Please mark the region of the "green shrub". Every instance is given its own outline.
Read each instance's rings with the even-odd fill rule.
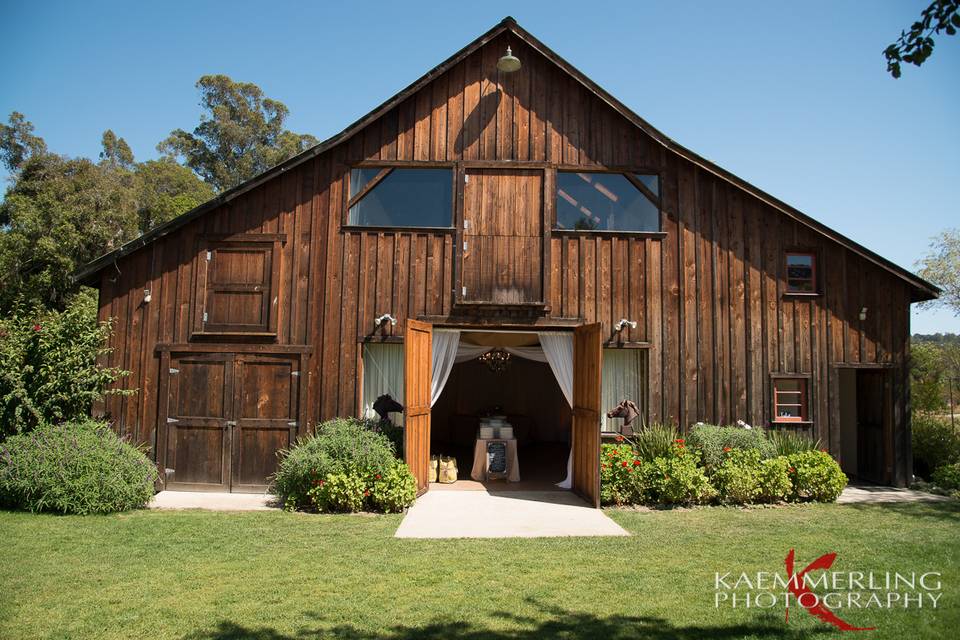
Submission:
[[[932,483],[940,488],[948,490],[960,490],[960,462],[948,465],[944,465],[936,469],[932,475]]]
[[[363,509],[365,500],[369,493],[363,478],[360,474],[354,471],[344,471],[335,473],[329,473],[324,478],[317,481],[308,492],[311,502],[316,510],[322,512],[357,512]]]
[[[792,487],[789,470],[790,464],[787,456],[779,456],[760,461],[758,472],[758,493],[756,497],[757,501],[769,503],[784,501],[791,495]]]
[[[128,394],[133,391],[104,389],[128,373],[119,369],[102,367],[97,362],[98,357],[109,352],[105,345],[110,334],[109,325],[97,323],[97,304],[95,294],[84,291],[73,298],[66,310],[61,312],[19,307],[0,320],[0,438],[29,431],[39,424],[86,420],[94,403],[108,393]]]
[[[915,474],[924,478],[930,478],[931,473],[939,467],[960,462],[960,432],[951,426],[949,420],[921,412],[915,412],[912,416],[912,444]]]
[[[635,445],[636,457],[642,462],[651,461],[658,457],[665,457],[669,455],[675,442],[680,436],[676,426],[671,425],[653,424],[638,432],[631,438]]]
[[[804,434],[793,431],[786,428],[781,427],[767,431],[767,437],[771,444],[774,456],[788,456],[797,453],[814,450],[818,450],[822,448],[820,441],[812,438]]]
[[[365,426],[371,431],[384,435],[394,445],[395,456],[399,459],[403,459],[404,455],[404,432],[402,427],[394,424],[388,420],[382,420],[362,419]]]
[[[318,425],[314,433],[300,438],[290,450],[280,452],[278,470],[273,479],[273,488],[288,509],[308,508],[314,505],[308,494],[316,479],[325,479],[329,474],[354,473],[363,478],[371,478],[378,474],[383,476],[392,468],[396,459],[393,445],[385,435],[371,431],[363,420],[351,418],[337,418]]]
[[[760,452],[755,449],[729,449],[725,450],[725,456],[722,462],[714,468],[710,479],[718,494],[719,501],[724,504],[746,504],[754,501],[760,492]]]
[[[759,451],[762,459],[773,457],[775,453],[773,446],[760,428],[747,429],[735,426],[719,426],[699,424],[693,427],[688,437],[688,444],[691,448],[701,450],[704,463],[709,472],[724,460],[724,449],[755,449]]]
[[[716,495],[716,491],[699,465],[697,453],[686,450],[683,440],[679,439],[666,457],[659,457],[640,466],[640,475],[638,479],[639,493],[643,502],[677,505],[699,504],[708,502]]]
[[[606,504],[622,505],[640,502],[642,497],[639,485],[639,475],[638,470],[642,463],[633,448],[628,444],[602,444],[601,449],[601,503]]]
[[[9,437],[0,446],[0,501],[7,506],[34,511],[45,511],[69,514],[109,513],[143,507],[153,496],[157,473],[155,465],[138,449],[124,442],[105,424],[89,420],[56,425],[38,425],[32,432]]]
[[[395,460],[392,467],[380,477],[375,476],[370,493],[370,500],[375,509],[388,513],[399,513],[412,504],[416,498],[417,483],[415,478],[405,463],[400,460]]]
[[[834,502],[847,484],[847,477],[842,471],[838,463],[827,453],[820,451],[808,451],[787,456],[792,483],[792,498],[800,500],[812,500],[820,502]]]

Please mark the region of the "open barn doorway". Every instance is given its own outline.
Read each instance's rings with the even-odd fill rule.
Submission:
[[[457,357],[441,393],[432,409],[431,452],[433,456],[455,458],[458,470],[458,481],[452,485],[437,483],[435,489],[557,490],[566,477],[571,443],[572,409],[545,355],[538,333],[521,333],[465,331],[460,333]],[[488,454],[498,456],[496,441],[507,441],[502,450],[505,468],[498,466],[498,460],[487,461]]]

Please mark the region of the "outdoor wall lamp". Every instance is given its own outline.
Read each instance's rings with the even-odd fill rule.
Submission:
[[[628,326],[632,329],[636,329],[637,325],[637,321],[633,321],[623,318],[615,325],[615,331],[618,333],[622,332],[624,328]]]
[[[500,58],[497,63],[497,69],[505,73],[511,73],[519,70],[522,66],[520,60],[512,54],[511,48],[508,46],[505,55]]]
[[[866,307],[862,307],[859,313],[859,320],[861,321],[865,321],[867,317],[868,308]]]
[[[388,313],[380,316],[375,319],[375,326],[374,330],[378,329],[382,326],[389,322],[391,326],[396,326],[397,322],[396,318]]]
[[[145,289],[144,292],[143,302],[146,303],[150,303],[152,299],[152,293],[150,289]]]

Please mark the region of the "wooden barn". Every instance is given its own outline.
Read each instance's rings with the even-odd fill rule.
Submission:
[[[406,458],[423,489],[427,489],[429,455],[468,451],[485,416],[500,415],[513,426],[527,477],[548,481],[564,479],[591,503],[598,503],[600,438],[620,425],[604,414],[623,398],[636,403],[640,423],[736,423],[805,431],[819,438],[851,476],[903,486],[912,474],[908,372],[910,304],[937,296],[937,288],[669,139],[508,18],[341,133],[86,266],[78,278],[100,290],[100,319],[115,322],[108,364],[132,371],[123,386],[139,390],[134,396],[110,396],[101,409],[121,433],[149,446],[167,489],[263,491],[276,467],[276,452],[330,417],[369,414],[376,399],[387,393],[402,403]]]

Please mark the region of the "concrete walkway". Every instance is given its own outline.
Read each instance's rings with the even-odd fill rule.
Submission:
[[[521,537],[608,536],[628,536],[629,534],[600,510],[591,508],[573,493],[565,491],[516,491],[497,493],[477,491],[431,491],[418,499],[408,512],[395,533],[397,538],[498,538]]]
[[[904,488],[872,485],[848,485],[837,500],[837,504],[849,504],[860,503],[864,504],[879,503],[910,502],[934,502],[949,501],[953,498]]]
[[[280,507],[274,503],[277,497],[267,494],[252,494],[217,492],[162,491],[155,495],[147,508],[154,509],[170,510],[181,509],[199,509],[215,511],[247,511],[276,510]]]

